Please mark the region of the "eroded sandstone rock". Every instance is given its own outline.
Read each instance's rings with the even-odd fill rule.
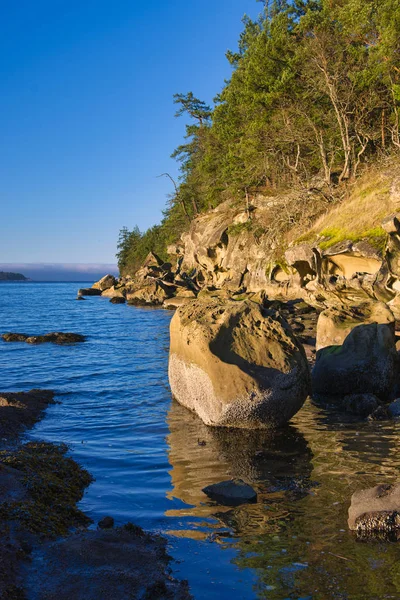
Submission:
[[[173,295],[175,288],[164,284],[163,282],[157,281],[150,281],[145,284],[131,287],[132,288],[127,288],[126,297],[128,301],[128,304],[139,306],[161,306],[165,300]]]
[[[125,296],[125,286],[121,286],[117,287],[114,285],[109,288],[103,291],[101,295],[103,296],[101,297],[116,298],[124,298]]]
[[[247,301],[229,301],[213,298],[201,300],[196,300],[176,311],[171,323],[171,339],[169,365],[169,379],[173,395],[181,404],[197,413],[207,425],[252,428],[274,428],[286,423],[302,406],[309,392],[309,370],[304,350],[293,334],[287,322],[263,311],[260,305]]]
[[[349,512],[348,525],[350,529],[360,533],[364,532],[369,533],[387,532],[400,531],[400,484],[394,485],[379,485],[372,488],[355,492],[352,497]]]
[[[96,289],[102,291],[106,290],[106,289],[110,288],[116,284],[117,280],[113,275],[109,274],[107,274],[97,282],[93,283],[92,289]]]
[[[329,308],[320,313],[317,324],[317,328],[316,349],[319,350],[327,346],[342,345],[344,341],[352,330],[360,324],[376,323],[385,324],[394,322],[394,317],[392,312],[384,303],[378,302],[371,302],[369,303],[363,303],[356,307]]]
[[[354,394],[373,394],[383,401],[390,399],[396,382],[398,366],[398,356],[396,351],[394,329],[394,325],[373,323],[365,325],[359,325],[352,330],[341,346],[329,346],[317,351],[316,362],[312,372],[313,397],[342,397]]]

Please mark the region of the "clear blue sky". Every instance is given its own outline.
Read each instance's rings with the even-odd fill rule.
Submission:
[[[2,2],[0,12],[0,118],[1,122],[0,151],[1,221],[0,262],[114,262],[116,241],[120,227],[138,225],[142,230],[159,221],[171,184],[167,179],[156,179],[165,170],[177,175],[177,164],[168,157],[182,140],[185,121],[174,118],[173,93],[191,91],[209,103],[230,75],[230,68],[225,56],[226,49],[236,49],[244,12],[254,17],[262,7],[254,0],[153,1],[119,0],[20,0]]]

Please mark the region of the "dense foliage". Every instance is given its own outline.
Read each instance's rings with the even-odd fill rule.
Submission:
[[[165,211],[162,223],[142,234],[137,230],[121,232],[118,258],[121,272],[133,271],[149,249],[165,255],[166,244],[176,241],[195,215],[229,198],[238,199],[257,189],[273,188],[311,181],[314,176],[322,177],[330,186],[355,178],[362,164],[400,148],[400,0],[274,0],[265,4],[257,21],[245,18],[237,52],[228,52],[227,57],[232,67],[232,76],[215,100],[215,106],[211,108],[190,93],[176,95],[177,115],[186,114],[190,119],[184,143],[172,154],[181,164],[181,178]]]

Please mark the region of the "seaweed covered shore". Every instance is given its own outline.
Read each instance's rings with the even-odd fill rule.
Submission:
[[[93,477],[68,455],[66,445],[41,442],[24,442],[21,436],[26,429],[33,426],[42,416],[47,406],[54,402],[54,392],[47,390],[32,390],[28,392],[0,393],[0,597],[4,600],[37,600],[47,598],[97,599],[102,598],[173,598],[184,600],[190,598],[187,583],[177,581],[170,575],[168,567],[170,559],[166,552],[166,539],[146,533],[139,527],[129,523],[122,527],[113,528],[113,519],[103,520],[108,527],[89,530],[91,519],[76,507],[86,488],[91,482]]]

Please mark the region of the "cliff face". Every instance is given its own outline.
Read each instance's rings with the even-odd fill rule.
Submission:
[[[264,289],[270,297],[301,297],[318,308],[351,306],[380,300],[396,308],[400,291],[400,225],[396,215],[400,209],[400,178],[398,174],[399,161],[392,161],[379,169],[370,170],[347,192],[344,199],[333,198],[323,185],[306,190],[296,190],[277,196],[257,196],[240,205],[233,205],[228,202],[194,220],[188,233],[183,234],[180,245],[168,248],[171,255],[177,255],[182,270],[190,274],[201,287],[208,286],[234,291],[258,292]]]

